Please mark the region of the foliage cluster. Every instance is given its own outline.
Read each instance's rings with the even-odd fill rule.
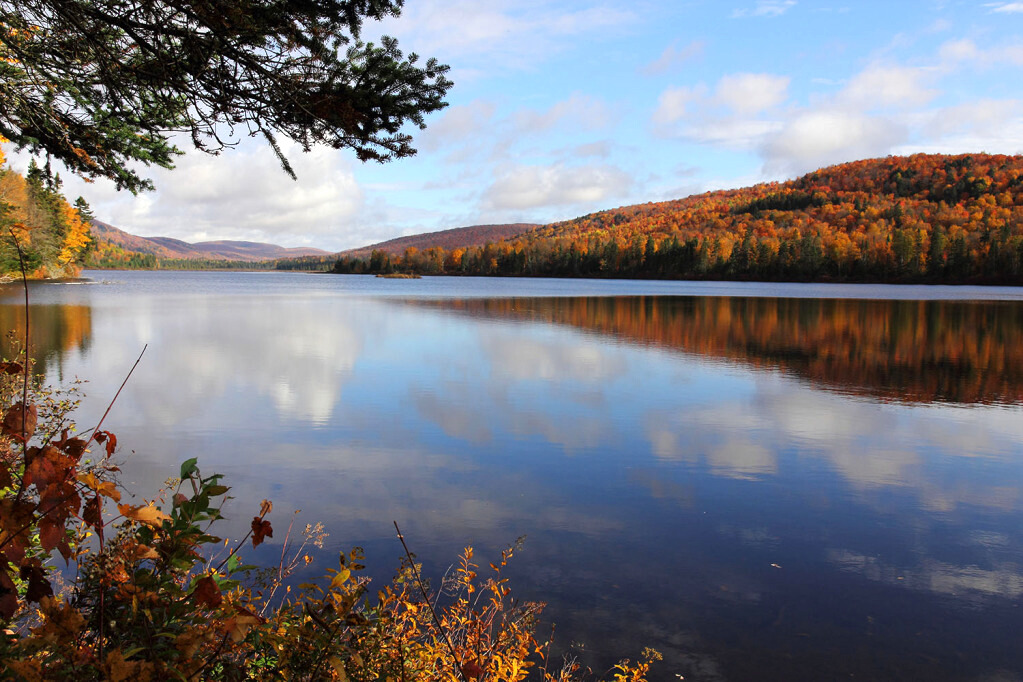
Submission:
[[[4,154],[0,149],[0,277],[19,273],[23,263],[30,275],[37,278],[77,276],[84,256],[92,244],[89,225],[89,207],[80,197],[73,207],[61,193],[60,177],[32,162],[26,178],[4,166]]]
[[[301,533],[288,529],[275,564],[262,569],[243,563],[242,550],[251,540],[252,552],[275,534],[269,518],[273,505],[264,499],[245,536],[233,544],[213,535],[230,491],[219,475],[203,475],[194,457],[183,463],[176,478],[152,500],[129,501],[111,459],[117,448],[117,437],[100,424],[80,435],[71,420],[77,397],[46,391],[22,352],[0,366],[0,655],[5,679],[28,680],[324,680],[541,680],[548,682],[580,679],[583,672],[572,662],[551,661],[550,645],[532,634],[543,604],[514,601],[503,573],[512,549],[483,571],[468,547],[438,593],[431,595],[410,552],[392,582],[375,591],[363,573],[361,549],[343,553],[324,580],[292,587],[295,571],[312,563],[312,546],[322,547],[323,526],[309,526]],[[639,662],[622,661],[606,677],[619,682],[644,680],[658,653],[648,650]]]
[[[401,257],[375,251],[370,258],[340,258],[332,270],[338,273],[370,273],[398,271],[443,274],[722,279],[872,281],[878,282],[1023,283],[1023,157],[979,154],[956,156],[919,154],[914,156],[866,160],[826,168],[789,182],[763,184],[744,189],[713,192],[674,201],[629,206],[550,225],[478,248],[406,250]]]
[[[393,38],[384,36],[378,45],[360,40],[364,21],[399,15],[403,0],[206,0],[0,0],[0,132],[19,146],[48,153],[82,176],[108,178],[133,192],[153,186],[139,176],[133,162],[170,167],[178,151],[170,139],[175,132],[187,135],[198,149],[214,153],[237,142],[235,130],[264,137],[288,173],[294,174],[278,143],[279,135],[295,141],[306,151],[318,144],[353,150],[360,160],[385,161],[415,154],[404,125],[424,126],[424,115],[444,107],[443,97],[452,84],[446,77],[448,67],[431,58],[421,65],[417,54],[404,55]]]

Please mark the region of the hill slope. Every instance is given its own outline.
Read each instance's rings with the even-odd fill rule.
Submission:
[[[825,168],[791,181],[702,194],[674,201],[622,207],[539,228],[497,244],[460,253],[421,254],[384,263],[340,262],[336,271],[373,271],[373,267],[467,274],[907,282],[969,282],[1023,284],[1023,156],[978,155],[918,155],[865,160]]]
[[[471,247],[480,247],[489,242],[496,242],[523,234],[540,226],[535,224],[517,223],[516,224],[480,225],[456,228],[401,237],[371,245],[341,252],[338,257],[368,258],[375,249],[394,256],[402,255],[408,247],[423,250],[434,247],[438,247],[448,250]]]
[[[193,243],[166,237],[142,237],[130,234],[104,222],[94,220],[92,226],[93,237],[99,242],[99,250],[102,254],[104,243],[112,245],[125,252],[151,255],[161,259],[225,260],[254,262],[279,258],[328,255],[327,251],[308,247],[288,248],[265,243],[242,241],[213,241]]]

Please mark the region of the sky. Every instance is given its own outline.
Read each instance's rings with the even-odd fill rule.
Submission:
[[[351,152],[318,148],[309,153],[283,145],[299,176],[292,182],[260,138],[246,138],[220,156],[208,156],[180,144],[186,152],[174,170],[146,169],[157,190],[134,196],[104,181],[87,184],[62,172],[67,196],[85,196],[98,218],[137,235],[174,237],[188,241],[236,239],[339,251],[405,235],[477,224],[524,222],[549,223],[624,205],[681,198],[695,193],[792,178],[826,165],[865,158],[916,153],[1023,153],[1023,2],[945,0],[407,0],[402,17],[366,26],[366,37],[393,35],[403,49],[451,65],[448,107],[428,117],[426,131],[414,130],[417,156],[385,164],[362,164]],[[28,157],[14,154],[11,165],[23,171]]]

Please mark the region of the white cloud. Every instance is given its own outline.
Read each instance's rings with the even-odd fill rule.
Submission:
[[[885,107],[920,107],[932,101],[938,93],[934,90],[926,89],[922,83],[933,75],[921,69],[908,67],[873,65],[853,77],[848,84],[839,95],[839,100],[843,103],[861,110],[867,110]]]
[[[611,144],[606,140],[601,140],[595,142],[578,145],[566,151],[568,157],[577,159],[594,157],[597,158],[607,158],[611,153]]]
[[[716,100],[740,115],[752,115],[773,107],[785,101],[790,81],[789,77],[766,74],[741,73],[723,76],[718,82],[715,93]]]
[[[599,202],[627,192],[632,183],[631,177],[617,167],[605,164],[595,164],[580,166],[570,166],[557,164],[550,166],[520,166],[503,172],[485,192],[485,203],[496,209],[522,209]]]
[[[681,135],[686,139],[730,149],[737,149],[741,150],[754,148],[765,136],[783,129],[784,123],[777,121],[768,121],[737,119],[723,119],[706,121],[689,127]]]
[[[835,163],[896,153],[910,153],[932,147],[955,152],[980,151],[1019,153],[1020,141],[1018,131],[1023,128],[1021,104],[1015,100],[980,99],[953,107],[929,109],[944,89],[936,86],[951,70],[875,63],[854,74],[837,94],[810,98],[809,106],[788,106],[790,78],[769,74],[731,74],[722,77],[710,93],[705,86],[667,88],[662,93],[652,119],[654,133],[723,149],[756,152],[763,161],[762,172],[766,178],[788,177]],[[986,53],[969,41],[947,42],[937,53],[944,63],[966,60],[988,61],[1012,59],[1015,54],[1005,47],[993,48]]]
[[[523,133],[531,134],[548,130],[560,124],[566,123],[575,129],[582,128],[592,130],[605,128],[614,116],[602,99],[574,92],[569,98],[556,103],[544,111],[528,109],[521,110],[513,115],[516,136]]]
[[[947,41],[939,49],[939,56],[943,61],[955,63],[965,61],[973,61],[978,59],[981,53],[975,43],[969,39]]]
[[[1023,66],[1023,44],[1017,43],[1005,45],[999,45],[983,48],[977,46],[975,42],[969,39],[962,39],[945,42],[939,49],[939,56],[946,67],[953,66],[963,63],[975,63],[984,67],[989,67],[1001,64],[1007,64],[1015,66]]]
[[[382,22],[379,28],[384,33],[396,35],[423,54],[436,55],[443,60],[466,64],[470,57],[485,57],[490,71],[495,67],[516,69],[530,67],[549,55],[564,49],[570,37],[602,31],[613,31],[636,21],[636,14],[630,9],[619,9],[609,5],[579,9],[502,0],[422,0],[405,6],[401,18]]]
[[[797,4],[796,0],[758,0],[753,8],[735,9],[731,15],[734,18],[759,17],[774,17],[781,16]]]
[[[1023,13],[1023,2],[1001,2],[997,3],[989,3],[984,6],[991,8],[990,12],[997,13]]]
[[[706,96],[706,86],[697,86],[693,88],[687,87],[669,87],[660,95],[657,108],[652,117],[653,123],[662,125],[674,123],[685,117],[689,110],[691,104],[699,102]]]
[[[431,122],[429,126],[419,137],[419,147],[424,151],[435,151],[444,149],[465,141],[489,130],[492,126],[496,105],[488,100],[477,99],[466,105],[452,106],[445,110],[442,116]]]
[[[788,77],[765,74],[740,73],[723,76],[718,82],[712,94],[703,84],[693,87],[669,87],[661,94],[657,108],[652,117],[655,133],[667,137],[675,137],[732,149],[747,149],[755,146],[762,137],[781,128],[781,123],[773,118],[761,118],[761,115],[785,102],[790,81]]]
[[[892,147],[908,140],[909,132],[904,125],[892,120],[839,109],[802,111],[786,122],[779,132],[765,140],[760,151],[765,163],[765,170],[771,174],[796,174],[830,164],[888,154]]]
[[[236,148],[213,157],[194,150],[179,158],[175,169],[144,169],[156,184],[156,191],[134,197],[126,192],[116,192],[110,183],[103,181],[88,185],[77,177],[65,176],[65,194],[71,197],[82,195],[89,201],[97,218],[132,233],[147,236],[168,236],[191,242],[216,239],[252,240],[291,246],[307,245],[331,248],[330,241],[341,237],[363,205],[363,192],[345,155],[329,148],[316,148],[304,154],[297,144],[282,141],[282,148],[299,177],[295,182],[284,173],[272,152],[261,140],[247,138]]]
[[[648,75],[655,75],[667,72],[673,68],[703,54],[706,45],[705,41],[697,40],[679,48],[677,41],[668,46],[657,59],[643,67],[642,72]]]
[[[1023,116],[1023,100],[1000,100],[984,99],[977,101],[940,109],[933,116],[932,120],[925,125],[925,131],[931,136],[940,138],[948,135],[966,132],[991,132],[998,136],[1002,135],[1013,119]]]
[[[701,84],[693,87],[668,87],[661,94],[652,119],[654,124],[662,127],[671,125],[683,119],[702,120],[714,124],[731,115],[735,115],[739,118],[749,118],[782,104],[786,100],[790,77],[767,74],[739,73],[722,76],[719,80],[712,96],[706,86]],[[721,111],[722,107],[728,113],[723,116]]]

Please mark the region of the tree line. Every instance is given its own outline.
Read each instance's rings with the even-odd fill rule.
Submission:
[[[860,161],[827,168],[786,183],[767,183],[743,189],[713,192],[673,201],[624,207],[557,223],[482,247],[409,249],[397,257],[378,250],[368,258],[342,257],[331,268],[336,273],[416,272],[420,274],[691,279],[814,280],[869,282],[1023,283],[1023,156],[959,155],[918,155]]]

